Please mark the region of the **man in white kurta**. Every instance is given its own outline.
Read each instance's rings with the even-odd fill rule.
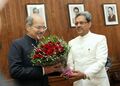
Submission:
[[[91,20],[92,18],[90,13],[86,11],[85,12],[81,12],[81,13],[77,15],[75,19],[76,29],[79,35],[79,36],[75,38],[70,41],[69,42],[70,48],[71,46],[70,51],[68,57],[68,64],[70,67],[70,68],[74,70],[74,74],[71,76],[80,76],[80,80],[78,80],[74,82],[74,86],[110,86],[109,83],[108,77],[105,68],[105,64],[107,60],[108,52],[106,38],[104,35],[100,35],[92,33],[89,29],[90,29],[91,25]]]

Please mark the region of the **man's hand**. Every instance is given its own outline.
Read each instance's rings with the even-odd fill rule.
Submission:
[[[83,73],[79,71],[73,71],[73,74],[72,72],[71,77],[77,77],[79,79],[85,79],[86,77],[87,76]]]
[[[85,74],[79,71],[66,71],[66,72],[61,74],[62,77],[69,78],[71,80],[75,80],[86,79],[87,78]]]
[[[52,66],[48,66],[44,67],[45,74],[47,74],[55,72],[59,72],[61,68],[62,64],[61,63],[57,63],[59,64],[56,64]]]

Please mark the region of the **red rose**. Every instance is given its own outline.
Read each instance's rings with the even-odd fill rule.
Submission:
[[[41,51],[40,47],[39,49],[38,47],[35,51],[36,54],[40,53]]]
[[[39,58],[43,58],[44,57],[40,54],[35,54],[33,57],[33,59]]]

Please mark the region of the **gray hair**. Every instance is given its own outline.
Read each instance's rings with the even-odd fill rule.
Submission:
[[[84,11],[79,13],[78,13],[75,18],[75,19],[80,16],[84,16],[86,18],[87,22],[90,22],[92,20],[92,16],[90,12],[86,11]]]
[[[26,18],[26,26],[32,26],[33,24],[33,17],[29,16]]]

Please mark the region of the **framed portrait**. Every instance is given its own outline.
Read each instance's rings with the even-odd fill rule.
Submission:
[[[110,4],[112,3],[108,4],[103,4],[104,15],[105,19],[105,24],[108,25],[114,25],[118,24],[118,19],[117,8],[116,4]]]
[[[43,17],[41,18],[43,18],[45,22],[45,26],[47,27],[46,19],[45,6],[44,4],[27,4],[26,6],[27,12],[28,17],[29,16],[34,15],[38,15]]]
[[[76,4],[70,3],[68,5],[69,18],[70,24],[71,27],[75,27],[75,16],[82,11],[84,11],[84,4],[80,4],[74,3]]]

